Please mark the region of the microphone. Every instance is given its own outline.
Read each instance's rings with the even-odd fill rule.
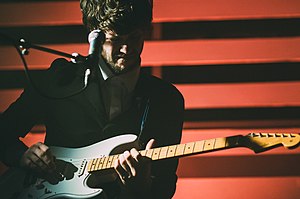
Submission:
[[[95,30],[90,32],[88,36],[88,41],[90,44],[89,51],[89,55],[84,57],[77,54],[77,57],[74,52],[71,61],[74,63],[78,63],[78,65],[71,64],[67,62],[67,60],[62,59],[56,60],[56,64],[52,65],[56,67],[51,66],[49,70],[45,71],[44,75],[36,78],[39,83],[36,90],[43,92],[38,92],[47,98],[56,99],[62,99],[70,97],[78,94],[86,89],[88,85],[88,80],[90,75],[93,71],[98,65],[99,59],[101,56],[102,47],[102,43],[104,40],[104,34],[99,30]]]
[[[93,30],[93,31],[89,33],[88,37],[88,41],[90,45],[89,50],[89,54],[88,59],[92,61],[90,62],[94,65],[98,65],[99,59],[102,49],[102,43],[103,43],[105,38],[104,33],[100,30]]]

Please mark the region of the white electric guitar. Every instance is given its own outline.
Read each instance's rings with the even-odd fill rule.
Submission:
[[[19,199],[43,199],[66,198],[91,198],[96,196],[106,198],[101,188],[96,186],[102,183],[113,180],[117,177],[113,169],[113,163],[125,149],[130,149],[136,141],[137,137],[134,135],[128,134],[111,138],[89,146],[75,149],[59,147],[50,147],[51,151],[56,157],[56,164],[59,171],[65,178],[57,183],[51,183],[44,179],[33,177],[27,173],[20,169],[16,169],[4,175],[0,182],[1,198],[10,199],[14,198]],[[245,136],[240,135],[228,137],[205,140],[156,148],[140,151],[141,155],[149,157],[154,161],[169,158],[173,158],[186,156],[219,150],[237,147],[247,147],[257,153],[282,145],[287,148],[293,148],[298,146],[300,142],[300,134],[264,133],[252,133]]]

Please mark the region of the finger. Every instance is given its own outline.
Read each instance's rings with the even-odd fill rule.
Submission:
[[[121,165],[120,160],[121,159],[116,159],[114,163],[114,168],[119,177],[124,184],[125,182],[125,181],[128,175]]]
[[[131,169],[130,167],[133,165],[130,165],[130,163],[132,160],[133,159],[129,151],[126,151],[122,154],[121,154],[119,158],[120,158],[120,163],[124,171],[126,172],[125,175],[127,175],[128,178],[132,176]]]
[[[119,158],[115,162],[114,166],[120,178],[123,182],[127,179],[132,176],[131,170],[129,164],[128,166],[128,162],[126,160],[130,155],[131,154],[127,151],[123,152],[125,153],[119,155]]]
[[[115,171],[116,171],[119,176],[122,176],[119,170],[120,170],[119,166],[120,168],[120,164],[119,159],[116,159],[113,164],[114,166]]]
[[[131,176],[136,176],[137,174],[137,170],[139,170],[139,163],[141,155],[140,154],[135,148],[132,148],[130,151],[130,156],[126,159],[128,166],[129,164]]]
[[[30,153],[28,157],[36,166],[37,164],[37,167],[44,171],[50,170],[49,169],[49,168],[47,164],[40,158],[40,155],[41,151],[39,150],[34,150],[36,151],[32,151],[31,155]]]
[[[55,166],[54,157],[51,152],[49,148],[49,147],[42,143],[38,143],[37,146],[38,144],[38,149],[37,154],[41,159],[49,168],[50,169],[55,169]]]
[[[32,154],[27,157],[28,158],[26,161],[29,166],[29,168],[36,172],[37,173],[48,179],[51,179],[51,181],[58,181],[63,180],[63,177],[57,170],[49,169],[45,163],[40,159],[35,155],[37,154]]]
[[[26,150],[21,159],[20,163],[21,167],[22,167],[33,170],[37,167],[34,163],[34,161],[33,161],[31,156],[36,156],[34,155],[33,154],[33,150],[34,150],[36,149],[32,149],[36,146],[32,146]]]
[[[34,144],[25,152],[24,157],[25,155],[26,165],[27,165],[31,168],[36,169],[34,168],[39,168],[41,170],[45,170],[47,167],[47,165],[41,160],[39,156],[40,156],[39,153],[41,153],[40,148],[39,150],[38,144]],[[35,166],[36,164],[36,167],[32,165],[32,162]]]
[[[30,169],[35,173],[40,174],[44,173],[40,166],[34,161],[32,160],[30,156],[25,160],[27,167],[28,165],[29,170]]]
[[[35,164],[34,163],[29,157],[25,157],[27,158],[24,158],[23,163],[22,161],[24,167],[31,169],[32,170],[36,170],[37,169],[37,165]]]
[[[145,149],[147,150],[153,148],[155,141],[154,139],[150,139],[147,144]]]
[[[136,148],[132,148],[130,151],[131,156],[133,157],[136,163],[140,162],[141,160],[142,155],[138,152]]]
[[[41,143],[39,143],[36,148],[33,149],[33,153],[38,157],[38,162],[42,167],[44,169],[54,169],[54,165],[53,158],[50,152],[48,147],[45,145]]]

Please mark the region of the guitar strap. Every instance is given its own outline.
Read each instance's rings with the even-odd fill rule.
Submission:
[[[143,112],[140,124],[140,129],[138,137],[138,142],[141,149],[145,147],[145,139],[143,139],[144,132],[145,126],[148,116],[148,114],[150,106],[150,99],[148,98]]]

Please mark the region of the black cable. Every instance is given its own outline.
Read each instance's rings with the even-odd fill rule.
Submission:
[[[20,43],[15,41],[15,40],[7,35],[0,32],[0,38],[6,39],[4,41],[14,46],[21,58],[24,68],[25,75],[30,84],[37,93],[43,97],[50,99],[63,99],[71,97],[80,93],[86,89],[88,84],[88,79],[87,79],[90,74],[90,69],[87,68],[85,72],[84,82],[84,86],[80,89],[69,94],[61,96],[52,96],[45,93],[40,90],[35,84],[30,74],[26,60],[24,56],[19,47]],[[41,50],[46,48],[40,47],[41,49]],[[52,53],[49,51],[48,51],[48,52]],[[88,60],[88,58],[85,59]],[[51,50],[54,51],[56,50]],[[55,51],[58,52],[60,51]]]

